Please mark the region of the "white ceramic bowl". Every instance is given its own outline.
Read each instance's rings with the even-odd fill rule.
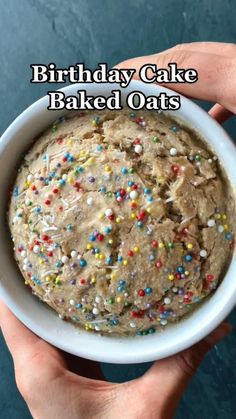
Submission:
[[[1,137],[0,146],[0,273],[0,296],[8,306],[22,322],[38,335],[55,346],[73,354],[97,361],[117,363],[134,363],[150,361],[169,356],[189,347],[207,335],[229,314],[236,302],[236,265],[235,254],[225,277],[215,293],[206,301],[199,306],[190,316],[179,323],[171,326],[162,333],[156,333],[152,335],[122,338],[114,337],[102,337],[97,334],[78,330],[72,325],[59,319],[56,313],[31,294],[24,284],[23,279],[14,259],[6,221],[6,213],[9,195],[8,190],[10,182],[20,155],[27,149],[33,138],[46,128],[56,119],[66,113],[65,111],[47,111],[48,97],[43,97],[23,112],[10,126]],[[174,115],[184,120],[198,131],[211,145],[227,170],[228,176],[235,190],[236,184],[236,149],[230,138],[220,125],[216,122],[204,111],[188,99],[182,97],[182,106],[180,110],[174,112]],[[89,95],[109,95],[116,86],[109,84],[85,84],[68,86],[63,90],[66,95],[76,95],[77,89],[85,89]],[[159,94],[162,90],[169,94],[175,94],[169,90],[162,87],[144,84],[138,81],[132,81],[128,88],[122,89],[122,97],[135,90],[141,91],[146,95]]]

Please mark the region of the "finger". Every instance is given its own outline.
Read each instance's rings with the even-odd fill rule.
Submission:
[[[192,43],[187,43],[179,44],[165,51],[165,52],[173,50],[177,50],[181,51],[182,50],[186,51],[199,52],[211,54],[215,54],[224,57],[222,56],[229,57],[235,57],[236,55],[236,44],[231,43],[215,42],[194,42]]]
[[[165,412],[170,412],[170,406],[174,412],[181,397],[190,379],[194,374],[199,365],[208,351],[232,331],[232,326],[225,322],[224,322],[213,332],[206,338],[191,348],[176,355],[156,362],[146,374],[141,378],[148,388],[153,390],[159,398],[164,401],[163,408]],[[169,404],[165,405],[166,401],[171,401],[171,407]],[[164,417],[169,417],[168,415],[164,415]]]
[[[6,343],[13,358],[16,376],[17,384],[20,389],[27,387],[28,388],[31,384],[41,380],[43,384],[44,381],[53,379],[64,371],[65,365],[63,358],[57,350],[53,347],[38,337],[33,333],[18,320],[5,305],[2,301],[0,304],[0,324]],[[25,393],[24,388],[23,391]]]
[[[215,54],[201,53],[193,51],[179,50],[174,48],[168,51],[148,56],[139,57],[125,61],[115,68],[132,68],[136,70],[134,78],[138,79],[140,68],[145,64],[155,64],[158,68],[168,68],[168,64],[173,62],[177,64],[177,68],[182,68],[186,69],[191,68],[196,69],[198,73],[198,81],[192,84],[186,83],[171,83],[171,87],[167,82],[162,84],[189,97],[216,102],[232,112],[236,114],[236,96],[234,92],[236,92],[236,80],[235,76],[236,66],[236,57],[222,57]],[[153,71],[147,71],[147,77],[153,78]]]
[[[219,104],[215,104],[209,111],[209,115],[210,115],[221,124],[223,123],[231,117],[233,116],[233,113],[229,111],[220,105]]]

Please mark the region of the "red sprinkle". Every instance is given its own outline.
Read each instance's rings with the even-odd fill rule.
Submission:
[[[73,187],[78,188],[80,187],[80,183],[79,182],[75,182],[73,185]]]
[[[131,203],[131,208],[136,208],[137,206],[138,205],[134,202]]]
[[[49,199],[47,199],[43,202],[47,205],[50,205],[51,204],[51,200]]]
[[[121,196],[124,197],[126,194],[126,190],[122,188],[121,187],[120,191],[119,191]]]
[[[161,268],[162,267],[162,263],[159,259],[158,262],[157,260],[155,265],[157,268]]]
[[[181,279],[181,275],[182,274],[178,273],[174,275],[176,276],[175,277],[180,280]]]
[[[206,277],[207,281],[212,282],[214,279],[214,275],[210,274],[209,273]]]
[[[42,235],[42,240],[45,241],[47,241],[49,238],[49,236],[45,234]]]
[[[138,187],[137,183],[136,185],[135,183],[132,187],[133,190],[136,190]]]
[[[67,157],[64,156],[62,159],[63,162],[66,162],[67,161]]]
[[[57,194],[59,191],[59,189],[55,188],[51,191],[55,194]]]
[[[82,279],[79,280],[79,284],[82,285],[86,284],[86,280],[82,278]]]
[[[98,233],[97,235],[97,239],[100,241],[103,241],[104,237],[102,234]]]
[[[142,318],[144,317],[145,311],[141,310],[137,310],[139,311],[132,311],[131,313],[132,317],[137,318]]]
[[[151,244],[153,248],[157,248],[158,246],[158,242],[154,240],[153,240]]]
[[[176,174],[178,174],[179,170],[179,166],[177,165],[172,165],[171,168],[172,172]]]
[[[128,256],[132,257],[134,254],[132,250],[128,250],[127,255],[128,253]]]
[[[145,295],[145,291],[142,289],[141,288],[138,292],[138,294],[140,297],[144,297]]]
[[[142,142],[140,138],[135,138],[134,143],[135,145],[140,144],[142,143],[140,142]]]
[[[53,252],[52,251],[48,251],[47,254],[50,258],[51,257],[53,256]]]
[[[32,191],[35,191],[37,189],[35,185],[32,185],[31,188]]]

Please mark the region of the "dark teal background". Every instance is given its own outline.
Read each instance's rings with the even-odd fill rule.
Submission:
[[[10,124],[15,117],[29,105],[48,91],[48,85],[31,85],[29,81],[31,77],[30,64],[55,62],[59,67],[66,67],[77,62],[83,62],[91,68],[96,67],[98,62],[107,62],[111,66],[129,57],[154,53],[173,46],[178,43],[206,40],[230,42],[236,42],[236,0],[228,0],[100,0],[0,0],[0,134]],[[213,349],[204,361],[185,394],[177,413],[177,419],[232,419],[236,417],[235,395],[236,391],[236,334],[234,330],[230,337]],[[0,419],[25,419],[30,417],[27,409],[15,386],[14,375],[11,359],[4,342],[0,336]],[[119,366],[104,364],[103,371],[108,379],[114,381],[122,381],[131,379],[139,375],[148,367],[147,365]],[[226,124],[227,130],[235,137],[236,125],[235,119]],[[236,326],[236,313],[230,315],[230,322]]]

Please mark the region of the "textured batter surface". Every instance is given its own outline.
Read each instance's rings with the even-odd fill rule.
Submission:
[[[16,181],[10,207],[9,221],[15,248],[15,255],[26,282],[38,296],[56,310],[62,318],[68,319],[88,330],[93,330],[106,333],[151,333],[178,319],[191,310],[216,287],[229,263],[233,238],[230,222],[234,212],[231,192],[215,157],[195,135],[161,114],[125,111],[78,114],[67,120],[57,121],[50,130],[44,133],[25,157]]]

